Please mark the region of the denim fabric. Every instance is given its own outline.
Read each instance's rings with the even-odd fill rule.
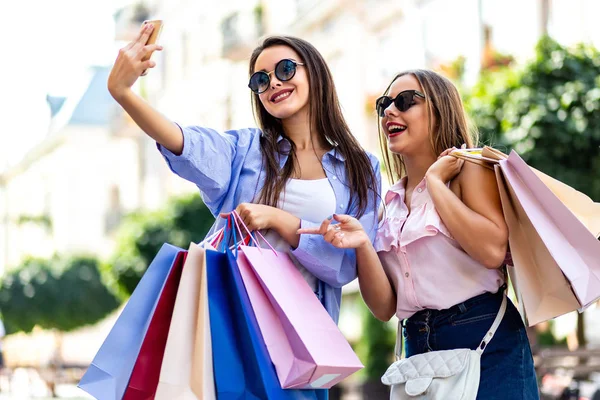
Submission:
[[[431,351],[465,348],[476,349],[493,323],[502,302],[503,287],[497,294],[488,293],[477,296],[445,310],[422,310],[405,321],[403,329],[406,357]],[[539,399],[539,394],[532,356],[525,328],[518,312],[512,302],[508,300],[507,309],[500,326],[483,353],[481,361],[481,377],[477,400],[528,400]]]

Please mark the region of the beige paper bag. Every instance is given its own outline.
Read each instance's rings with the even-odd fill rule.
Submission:
[[[525,317],[526,323],[530,326],[579,309],[581,305],[572,291],[571,286],[519,203],[510,185],[504,178],[499,166],[495,169],[504,215],[509,231],[509,241],[512,257],[515,267],[508,267],[509,274],[516,293],[521,315]]]
[[[196,335],[196,323],[198,315],[198,300],[200,292],[205,250],[193,243],[189,247],[176,298],[174,309],[161,368],[159,381],[155,398],[157,400],[192,400],[203,399],[202,395],[198,397],[191,389],[192,364]]]
[[[212,345],[209,314],[208,293],[206,267],[206,259],[203,257],[201,268],[201,285],[198,302],[198,315],[196,323],[196,332],[191,373],[191,389],[199,399],[208,400],[216,400],[212,356]],[[208,250],[213,248],[209,245],[204,245]]]
[[[600,203],[593,202],[591,198],[586,195],[540,171],[530,167],[534,172],[542,181],[556,196],[590,231],[596,238],[600,238]],[[496,149],[487,146],[479,151],[471,151],[462,149],[454,151],[451,155],[488,168],[500,160],[507,159],[508,156]]]

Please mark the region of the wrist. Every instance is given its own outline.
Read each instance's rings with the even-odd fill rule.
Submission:
[[[435,184],[440,183],[444,183],[443,179],[439,176],[435,174],[431,173],[427,173],[425,176],[425,178],[427,185]]]
[[[133,91],[129,88],[114,88],[110,86],[108,88],[109,92],[114,99],[120,104],[133,94]]]
[[[365,231],[362,231],[360,236],[361,236],[358,243],[357,250],[366,250],[373,246],[369,237]]]

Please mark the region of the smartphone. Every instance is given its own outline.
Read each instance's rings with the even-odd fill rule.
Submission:
[[[163,22],[162,20],[148,20],[143,22],[143,25],[152,24],[154,28],[146,43],[146,45],[154,44],[158,42],[159,37],[162,30]],[[150,59],[152,52],[142,59],[142,61],[146,61]],[[147,74],[148,70],[144,70],[142,73],[142,77]]]

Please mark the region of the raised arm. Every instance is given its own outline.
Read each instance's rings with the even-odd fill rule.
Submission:
[[[183,152],[184,141],[182,133],[178,126],[156,110],[143,99],[132,91],[131,88],[143,71],[156,65],[153,60],[141,61],[144,57],[157,50],[162,50],[161,46],[155,44],[145,45],[153,29],[153,24],[146,24],[141,29],[136,39],[121,49],[108,78],[108,89],[112,96],[123,108],[143,131],[161,145],[176,155]]]

